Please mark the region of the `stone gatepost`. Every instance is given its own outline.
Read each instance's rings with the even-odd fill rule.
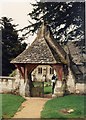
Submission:
[[[20,79],[19,92],[20,95],[23,96],[30,97],[30,91],[29,80],[28,79],[26,80],[22,78],[23,79]]]
[[[58,97],[63,96],[64,92],[62,88],[62,81],[61,80],[57,80],[56,83],[54,90],[54,95],[53,93],[52,97]]]
[[[30,80],[31,76],[30,77],[31,74],[28,75],[30,76],[26,79],[25,84],[25,95],[26,97],[30,97],[31,95],[30,82],[31,78]]]
[[[31,96],[30,93],[31,93],[30,90],[30,82],[31,78],[30,69],[28,72],[28,66],[26,64],[25,69],[25,78],[24,76],[25,80],[25,95],[26,97],[30,97]]]
[[[62,78],[64,73],[63,70],[63,65],[61,64],[62,65],[56,64],[58,65],[54,65],[52,66],[55,70],[57,74],[58,78],[58,80],[56,82],[54,90],[54,95],[53,93],[52,97],[59,97],[64,95],[63,84]]]
[[[23,77],[22,79],[20,79],[19,92],[19,93],[21,96],[25,96],[25,86],[26,86],[24,82],[24,81]]]

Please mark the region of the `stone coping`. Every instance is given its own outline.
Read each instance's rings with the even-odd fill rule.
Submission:
[[[15,77],[11,77],[5,76],[0,76],[0,79],[15,79]]]

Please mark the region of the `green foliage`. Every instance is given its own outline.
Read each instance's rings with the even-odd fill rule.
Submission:
[[[46,103],[44,107],[42,112],[41,113],[41,117],[44,118],[82,118],[86,117],[85,108],[84,109],[86,98],[86,96],[71,95],[69,95],[67,96],[61,97],[52,99],[47,102]],[[74,112],[68,113],[70,114],[65,114],[60,111],[64,109],[74,109]]]
[[[8,76],[13,77],[16,75],[16,70],[15,70]]]
[[[12,22],[12,18],[3,17],[0,19],[1,29],[0,29],[2,32],[2,75],[9,75],[14,69],[14,65],[10,64],[10,61],[23,51],[25,49],[26,45],[25,43],[23,44],[22,45],[20,40],[19,42],[18,34],[15,28],[17,26],[11,23]]]
[[[63,34],[65,36],[65,40],[66,42],[69,38],[70,40],[74,39],[75,36],[82,35],[83,37],[84,33],[85,17],[85,2],[37,2],[36,4],[32,4],[33,8],[33,11],[32,12],[28,14],[31,18],[33,21],[34,19],[34,23],[30,22],[32,24],[24,28],[25,29],[29,28],[27,33],[25,34],[31,33],[32,31],[32,33],[36,32],[41,25],[43,21],[50,26],[53,36],[56,40],[61,40],[59,39],[63,38]],[[74,27],[73,26],[72,31],[68,32],[68,30],[71,26],[72,25],[76,26],[76,28]],[[63,25],[63,27],[60,26]]]
[[[5,118],[10,118],[14,116],[14,115],[17,111],[21,104],[21,103],[25,101],[25,99],[20,96],[18,96],[10,94],[0,94],[1,97],[2,95],[2,117]]]

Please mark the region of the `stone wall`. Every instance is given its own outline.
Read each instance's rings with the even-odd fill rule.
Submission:
[[[82,94],[86,94],[86,83],[80,83],[76,82],[78,83],[75,82],[75,78],[71,70],[69,69],[71,68],[68,68],[69,72],[67,84],[68,88],[68,91],[71,93]]]
[[[18,74],[17,73],[15,77],[1,76],[0,77],[0,93],[9,93],[20,94],[19,90],[20,86],[20,79],[19,75],[20,77],[18,70],[16,70],[16,74],[17,72]]]
[[[14,77],[0,76],[0,93],[9,93],[13,91],[16,87],[15,78]]]
[[[1,76],[0,77],[0,93],[9,93],[18,94],[22,96],[25,96],[26,83],[24,82],[24,78],[23,80],[20,74],[18,69],[16,69],[15,73],[16,71],[16,76],[15,77]]]
[[[75,93],[75,87],[76,89],[75,85],[76,87],[75,83],[75,79],[71,70],[70,69],[69,67],[68,70],[69,74],[68,72],[68,78],[67,82],[68,90],[70,93]]]
[[[29,88],[26,86],[30,83],[26,82],[25,81],[21,76],[18,70],[16,70],[17,73],[15,77],[10,77],[2,76],[4,77],[0,76],[0,93],[13,93],[21,95],[21,96],[25,96],[26,94],[26,90],[29,95],[28,91],[29,93]],[[86,94],[86,83],[76,83],[75,85],[75,79],[71,70],[69,68],[68,82],[67,80],[68,91],[71,93],[82,94]],[[59,87],[61,83],[57,82],[56,87],[55,85],[55,90],[54,91],[56,95],[58,91],[59,92],[57,88],[59,88]]]
[[[76,87],[75,87],[77,95],[78,94],[86,94],[86,83],[76,83]]]

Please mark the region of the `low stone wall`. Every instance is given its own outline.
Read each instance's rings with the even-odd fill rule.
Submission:
[[[0,76],[0,93],[11,93],[16,91],[14,90],[17,90],[19,86],[19,84],[17,84],[16,79],[15,77],[10,77],[4,76]]]
[[[24,82],[24,79],[21,79],[20,76],[17,75],[16,77],[10,77],[4,76],[0,76],[0,93],[9,93],[18,94],[22,96],[25,96],[25,91],[29,92],[29,87],[27,90],[26,87],[28,84],[29,83]],[[70,93],[79,94],[86,94],[86,83],[76,83],[75,85],[75,81],[73,75],[71,71],[69,71],[68,81],[67,82],[68,90]],[[55,94],[59,92],[59,89],[56,89],[59,87],[56,87],[61,85],[60,84],[59,82],[56,86],[54,91],[55,93]]]
[[[86,83],[76,83],[76,89],[75,87],[76,91],[74,91],[78,94],[86,94]]]
[[[14,77],[0,76],[0,93],[7,93],[18,94],[22,96],[25,96],[25,92],[26,82],[25,84],[24,79],[20,79],[20,76],[17,75]]]

